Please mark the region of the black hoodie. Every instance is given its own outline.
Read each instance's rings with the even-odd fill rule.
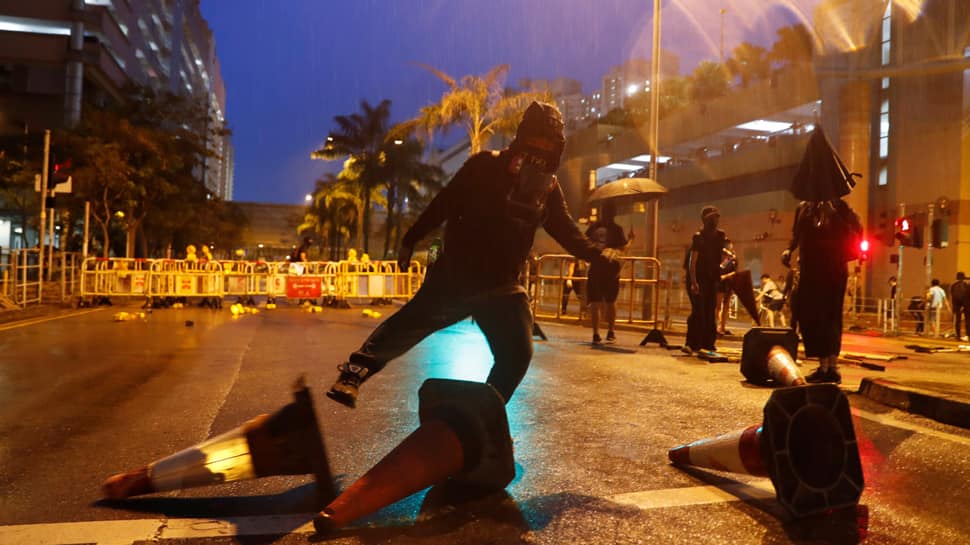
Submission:
[[[518,275],[532,248],[536,229],[541,225],[552,237],[570,253],[587,261],[602,259],[600,252],[578,229],[568,211],[562,191],[557,182],[548,194],[542,213],[531,216],[509,201],[518,181],[510,167],[512,153],[507,150],[502,152],[481,152],[469,158],[449,183],[431,202],[403,238],[403,244],[412,246],[441,224],[446,222],[443,251],[432,273],[455,293],[461,295],[514,292],[518,289]]]

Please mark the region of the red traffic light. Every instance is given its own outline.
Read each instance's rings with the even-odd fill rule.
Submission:
[[[901,217],[896,220],[896,224],[897,230],[901,232],[906,233],[910,232],[911,228],[910,222],[907,217]]]
[[[870,248],[870,244],[868,240],[863,238],[860,242],[860,246],[859,247],[861,252],[864,253],[868,252]]]

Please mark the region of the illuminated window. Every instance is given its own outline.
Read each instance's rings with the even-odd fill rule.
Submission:
[[[893,2],[888,2],[882,19],[881,46],[881,61],[884,66],[889,64],[891,60],[891,37],[892,21],[891,19]]]
[[[880,169],[879,173],[878,182],[878,186],[884,186],[888,184],[888,167],[884,164]]]

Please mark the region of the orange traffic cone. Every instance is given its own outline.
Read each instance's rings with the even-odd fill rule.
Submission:
[[[819,384],[780,389],[773,392],[764,409],[764,423],[760,426],[754,425],[739,431],[677,447],[667,453],[674,465],[704,467],[718,470],[770,477],[775,488],[778,501],[796,518],[817,514],[831,509],[856,505],[864,487],[863,474],[847,399],[838,387],[832,384]]]
[[[324,504],[337,495],[309,391],[302,376],[294,386],[294,401],[273,414],[263,414],[226,433],[152,463],[140,469],[110,477],[101,485],[105,498],[113,500],[125,499],[132,496],[276,475],[314,474],[319,498]]]
[[[500,490],[510,483],[515,474],[511,440],[503,399],[493,387],[487,384],[457,380],[429,379],[421,386],[419,412],[420,426],[393,450],[324,509],[314,520],[315,530],[321,534],[326,534],[423,489],[450,479],[482,488]]]
[[[794,330],[786,328],[768,328],[756,327],[748,330],[743,339],[740,371],[751,384],[766,385],[772,383],[783,386],[791,386],[806,385],[806,380],[792,358],[797,354],[798,337]]]

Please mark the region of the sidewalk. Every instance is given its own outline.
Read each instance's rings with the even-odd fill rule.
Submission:
[[[953,339],[942,339],[912,336],[884,336],[879,332],[870,331],[850,332],[843,333],[843,358],[851,354],[855,363],[846,359],[839,362],[843,377],[842,388],[887,406],[923,416],[945,424],[970,429],[970,348],[958,352],[960,346],[970,346]],[[718,336],[718,345],[740,349],[743,336],[751,327],[750,322],[730,321],[727,326],[730,335]],[[680,327],[664,332],[667,342],[672,346],[681,345],[685,331]],[[540,319],[540,323],[545,321],[570,324],[578,328],[589,328],[588,320],[581,324],[573,320]],[[647,329],[617,323],[617,330],[641,332],[646,337]],[[799,360],[805,375],[816,366],[811,360]],[[924,351],[919,352],[906,346],[921,346]]]

